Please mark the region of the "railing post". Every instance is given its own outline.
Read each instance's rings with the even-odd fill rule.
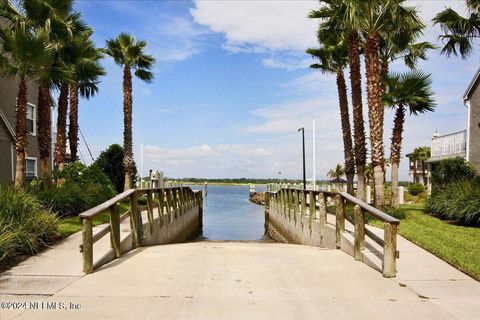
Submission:
[[[301,201],[301,212],[300,217],[301,215],[301,220],[302,228],[304,224],[304,220],[306,213],[306,192],[303,190],[300,191]]]
[[[171,223],[173,220],[173,215],[172,208],[173,206],[172,201],[171,189],[167,189],[165,190],[166,194],[166,206],[168,218],[168,223]]]
[[[140,235],[139,228],[142,227],[138,225],[138,221],[139,219],[137,218],[138,202],[137,203],[138,196],[136,190],[135,192],[131,194],[130,199],[130,221],[132,233],[132,245],[135,249],[136,248],[140,247]]]
[[[361,260],[361,251],[365,249],[365,227],[364,214],[363,210],[359,205],[355,205],[354,212],[355,229],[354,230],[354,256],[355,260]]]
[[[323,193],[319,193],[318,197],[319,209],[320,230],[320,235],[322,243],[323,241],[323,237],[325,234],[325,229],[327,222],[327,210],[326,199]]]
[[[82,220],[83,230],[82,228],[83,244],[83,272],[88,273],[93,273],[93,242],[92,221],[90,218],[83,218]]]
[[[159,222],[160,226],[163,226],[164,222],[164,191],[165,190],[161,189],[158,192],[158,200],[159,208],[158,206]]]
[[[342,196],[338,193],[335,197],[336,211],[336,247],[339,248],[341,247],[341,235],[345,230],[345,213],[344,202]]]
[[[316,212],[316,198],[315,194],[311,191],[310,190],[309,194],[310,215],[309,216],[309,228],[311,233],[312,229],[313,219],[315,218]]]
[[[115,257],[115,258],[119,258],[121,254],[120,241],[120,223],[119,204],[117,203],[110,207],[110,235],[112,247],[114,251]]]
[[[282,213],[285,217],[286,216],[286,212],[287,208],[286,203],[286,191],[285,189],[281,189],[280,191],[281,197],[282,209]]]
[[[287,196],[288,216],[290,222],[292,219],[293,201],[293,193],[292,189],[287,189]],[[296,224],[296,218],[294,215],[294,220]]]
[[[296,223],[298,219],[299,209],[299,194],[298,190],[295,189],[293,192],[293,199],[294,217]]]
[[[384,222],[384,239],[383,262],[383,276],[388,278],[396,276],[396,259],[397,237],[397,225],[389,222]]]
[[[148,190],[147,193],[147,215],[149,222],[150,227],[150,231],[152,231],[153,223],[153,203],[152,194],[152,190]]]
[[[179,214],[178,196],[177,189],[175,188],[171,190],[172,192],[173,204],[172,202],[174,209],[174,218],[176,219]]]

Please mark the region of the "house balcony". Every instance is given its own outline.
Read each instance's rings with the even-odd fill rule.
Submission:
[[[467,130],[462,131],[440,136],[441,135],[435,135],[432,139],[431,153],[431,157],[428,162],[434,162],[449,158],[458,157],[456,156],[465,157],[466,155]]]

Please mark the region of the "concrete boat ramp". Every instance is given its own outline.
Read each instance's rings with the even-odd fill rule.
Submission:
[[[480,319],[480,284],[429,253],[399,236],[399,249],[402,257],[399,261],[397,277],[388,279],[366,264],[354,260],[341,250],[289,244],[252,242],[221,242],[205,241],[144,247],[129,252],[86,276],[81,272],[81,255],[77,252],[80,235],[76,234],[57,246],[25,261],[0,277],[0,319],[218,319],[433,319]]]

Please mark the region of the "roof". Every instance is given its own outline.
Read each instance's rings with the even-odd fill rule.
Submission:
[[[328,180],[332,183],[345,183],[348,181],[344,179],[339,178],[341,179],[336,179]]]
[[[474,88],[480,79],[480,67],[476,72],[473,78],[463,96],[463,99],[465,103],[469,98]]]

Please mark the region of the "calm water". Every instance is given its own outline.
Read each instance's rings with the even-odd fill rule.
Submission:
[[[208,194],[204,202],[203,231],[203,237],[209,240],[258,240],[262,239],[264,232],[264,207],[252,203],[248,200],[249,194],[249,186],[222,186],[208,185]],[[265,186],[256,186],[256,191],[265,191]],[[193,190],[203,188],[203,186],[192,186]]]

